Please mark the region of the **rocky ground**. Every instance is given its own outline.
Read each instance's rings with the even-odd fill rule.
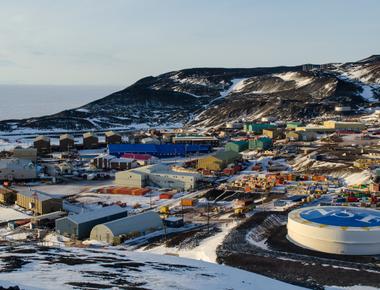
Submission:
[[[270,230],[266,242],[254,244],[248,242],[247,235],[252,229],[262,224],[269,215],[274,214],[278,215],[280,213],[259,212],[245,222],[234,229],[226,238],[223,243],[217,250],[218,262],[221,263],[267,276],[298,285],[315,289],[324,289],[325,285],[338,286],[347,286],[362,285],[378,287],[380,279],[380,267],[379,265],[380,257],[370,256],[361,257],[353,256],[345,256],[325,254],[309,250],[305,250],[290,243],[286,238],[286,226],[280,226]]]

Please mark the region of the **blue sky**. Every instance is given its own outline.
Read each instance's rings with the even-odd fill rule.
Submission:
[[[74,0],[56,1],[46,0],[12,1],[0,0],[0,84],[41,84],[108,85],[127,86],[142,77],[190,67],[247,67],[264,66],[353,61],[375,54],[380,54],[380,1],[374,0],[351,1],[347,0],[321,0],[317,1],[297,0],[290,1],[218,0],[103,0]]]

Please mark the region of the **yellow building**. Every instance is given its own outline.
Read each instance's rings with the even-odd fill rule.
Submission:
[[[45,214],[53,212],[62,210],[63,203],[61,198],[54,198],[40,192],[32,191],[22,191],[18,192],[17,191],[16,204],[19,206],[32,211],[37,214]]]
[[[197,164],[197,168],[200,169],[205,169],[213,171],[220,171],[227,167],[228,165],[237,161],[241,159],[241,154],[237,153],[233,151],[223,151],[217,153],[213,155],[198,159]]]
[[[322,125],[326,128],[338,130],[344,130],[357,131],[361,131],[365,129],[366,128],[365,124],[358,122],[346,122],[330,121],[325,121]]]
[[[279,133],[278,129],[274,128],[275,129],[263,129],[263,131],[262,135],[266,136],[272,139],[275,139],[279,137],[280,135],[280,131]]]
[[[14,203],[16,199],[16,193],[13,191],[9,189],[2,187],[0,187],[0,203],[3,204],[8,204],[6,205],[14,204]]]

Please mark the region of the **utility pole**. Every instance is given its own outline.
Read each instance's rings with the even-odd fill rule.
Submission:
[[[164,227],[164,233],[165,245],[167,242],[167,228],[165,223],[163,223]]]
[[[209,205],[209,201],[207,201],[207,230],[208,234],[210,232],[209,228],[210,224],[210,219],[209,208],[210,210]]]
[[[182,220],[184,220],[184,216],[183,205],[183,201],[181,198],[181,212]]]

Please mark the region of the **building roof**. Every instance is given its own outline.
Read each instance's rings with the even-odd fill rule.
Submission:
[[[47,194],[40,191],[30,190],[21,190],[23,191],[18,191],[17,194],[20,194],[27,197],[33,197],[33,196],[37,198],[38,200],[43,201],[54,199],[55,198]]]
[[[212,156],[220,160],[225,161],[229,161],[231,160],[240,158],[241,156],[240,154],[235,152],[236,151],[220,151],[216,153]]]
[[[68,134],[61,134],[59,139],[62,140],[67,139],[74,140],[74,137],[72,135]]]
[[[104,227],[110,230],[114,236],[118,236],[129,232],[138,231],[143,231],[152,228],[159,228],[157,229],[163,228],[163,224],[158,212],[149,211],[143,213],[131,216],[126,217],[109,222],[96,226],[97,227]]]
[[[121,156],[121,157],[126,158],[132,158],[136,160],[146,161],[151,159],[154,157],[148,154],[140,154],[130,153],[126,153]]]
[[[115,136],[113,135],[118,136],[119,136],[121,135],[113,131],[107,131],[106,133],[105,131],[105,136],[110,137],[111,136]]]
[[[35,168],[34,164],[29,160],[22,159],[18,158],[7,158],[5,159],[0,159],[0,169],[11,168],[27,168],[25,167]]]
[[[230,143],[235,144],[241,146],[247,145],[248,143],[248,141],[244,140],[241,140],[237,141],[233,141],[226,143],[228,144],[232,144]]]
[[[108,144],[108,150],[110,154],[131,153],[140,153],[156,155],[183,155],[189,152],[202,152],[209,151],[210,147],[209,145],[203,145],[181,144]]]
[[[262,137],[259,137],[255,139],[252,139],[249,141],[254,142],[259,142],[268,143],[272,143],[272,139],[268,137],[264,136],[260,136]]]
[[[111,158],[111,163],[131,163],[135,161],[134,159],[130,158],[113,158],[112,160]]]
[[[148,165],[128,170],[130,172],[136,173],[141,175],[150,174],[155,174],[159,175],[160,174],[182,176],[188,176],[193,177],[198,176],[198,173],[194,172],[186,172],[176,171],[172,170],[169,166],[161,164],[154,164],[152,165]]]
[[[38,136],[33,140],[36,141],[43,141],[50,142],[50,138],[48,136],[40,135]]]
[[[108,154],[107,154],[103,153],[105,154],[101,154],[95,157],[94,159],[102,159],[111,160],[116,158],[115,156]]]
[[[67,216],[66,218],[77,224],[79,224],[102,218],[116,214],[120,213],[127,212],[127,209],[116,205],[111,205],[113,206],[108,206],[97,209],[92,211],[88,211],[83,213],[72,215]]]
[[[173,140],[202,140],[213,141],[217,140],[217,138],[213,136],[194,135],[179,134],[177,136],[173,137]]]
[[[83,138],[96,137],[98,136],[93,132],[88,132],[83,134]]]

